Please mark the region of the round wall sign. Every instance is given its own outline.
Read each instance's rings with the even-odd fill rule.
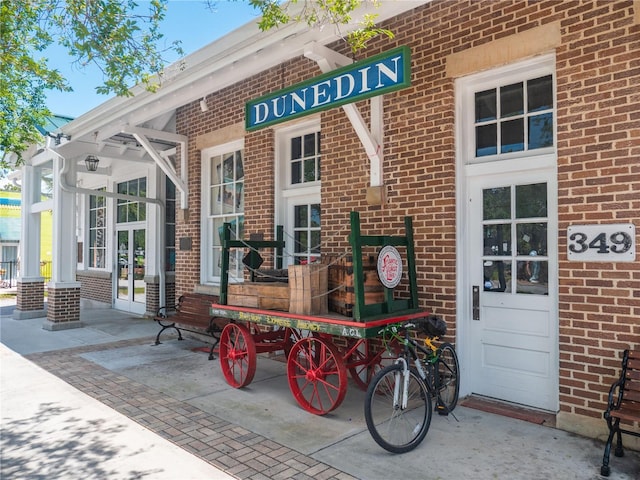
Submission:
[[[387,245],[382,248],[378,255],[377,268],[378,275],[383,285],[388,288],[395,288],[400,282],[402,274],[402,260],[400,254],[396,248],[390,245]]]

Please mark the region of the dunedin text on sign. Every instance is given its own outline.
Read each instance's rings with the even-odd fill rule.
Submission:
[[[567,236],[567,249],[568,259],[574,261],[631,262],[635,260],[635,224],[600,224],[598,225],[573,225],[568,227]]]
[[[341,68],[299,84],[247,102],[246,107],[246,129],[250,131],[302,116],[403,88],[410,85],[410,49],[404,46]]]

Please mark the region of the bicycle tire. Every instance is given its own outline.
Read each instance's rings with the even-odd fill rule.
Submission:
[[[365,403],[365,418],[368,429],[372,437],[379,446],[392,453],[405,453],[414,449],[420,444],[427,434],[432,416],[432,401],[426,385],[414,368],[408,369],[409,379],[408,391],[409,395],[407,406],[404,410],[394,405],[393,393],[396,380],[402,382],[404,369],[402,364],[397,363],[386,367],[377,373],[368,387]]]
[[[444,343],[438,349],[438,359],[436,363],[436,380],[437,398],[436,409],[440,412],[445,415],[454,410],[457,404],[459,393],[459,362],[454,347],[448,343]]]

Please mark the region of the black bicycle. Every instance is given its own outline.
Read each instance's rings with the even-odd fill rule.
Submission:
[[[443,343],[437,347],[432,342],[446,333],[446,325],[442,319],[432,316],[414,322],[388,325],[380,332],[386,347],[390,350],[393,344],[402,346],[401,352],[394,363],[384,368],[375,375],[368,387],[365,404],[365,417],[368,430],[375,441],[383,448],[393,453],[405,453],[417,447],[425,437],[430,426],[435,399],[435,410],[441,415],[447,415],[453,411],[457,403],[459,392],[459,363],[454,347],[448,343]],[[426,335],[423,346],[412,332],[419,330]]]

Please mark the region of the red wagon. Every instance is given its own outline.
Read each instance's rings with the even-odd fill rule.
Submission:
[[[224,232],[220,302],[211,306],[211,315],[230,320],[221,333],[219,354],[221,368],[227,383],[236,388],[244,387],[252,381],[256,370],[258,353],[283,351],[287,359],[287,372],[289,387],[296,401],[306,410],[322,416],[338,407],[346,395],[348,379],[347,371],[358,386],[364,389],[385,360],[385,352],[375,340],[384,326],[429,316],[429,312],[418,308],[411,218],[405,218],[406,236],[362,236],[360,232],[359,215],[352,211],[350,240],[353,256],[353,285],[354,295],[353,316],[349,317],[335,313],[309,315],[241,306],[227,305],[229,250],[233,248],[248,248],[254,251],[260,248],[283,248],[284,244],[280,238],[273,242],[231,240],[228,225]],[[362,246],[380,247],[379,252],[386,252],[397,247],[404,250],[405,266],[396,265],[398,278],[405,268],[409,298],[395,298],[393,290],[396,285],[385,285],[382,303],[365,304],[363,265],[362,260]],[[400,261],[400,255],[397,249],[394,255]],[[378,265],[384,260],[379,258]]]

